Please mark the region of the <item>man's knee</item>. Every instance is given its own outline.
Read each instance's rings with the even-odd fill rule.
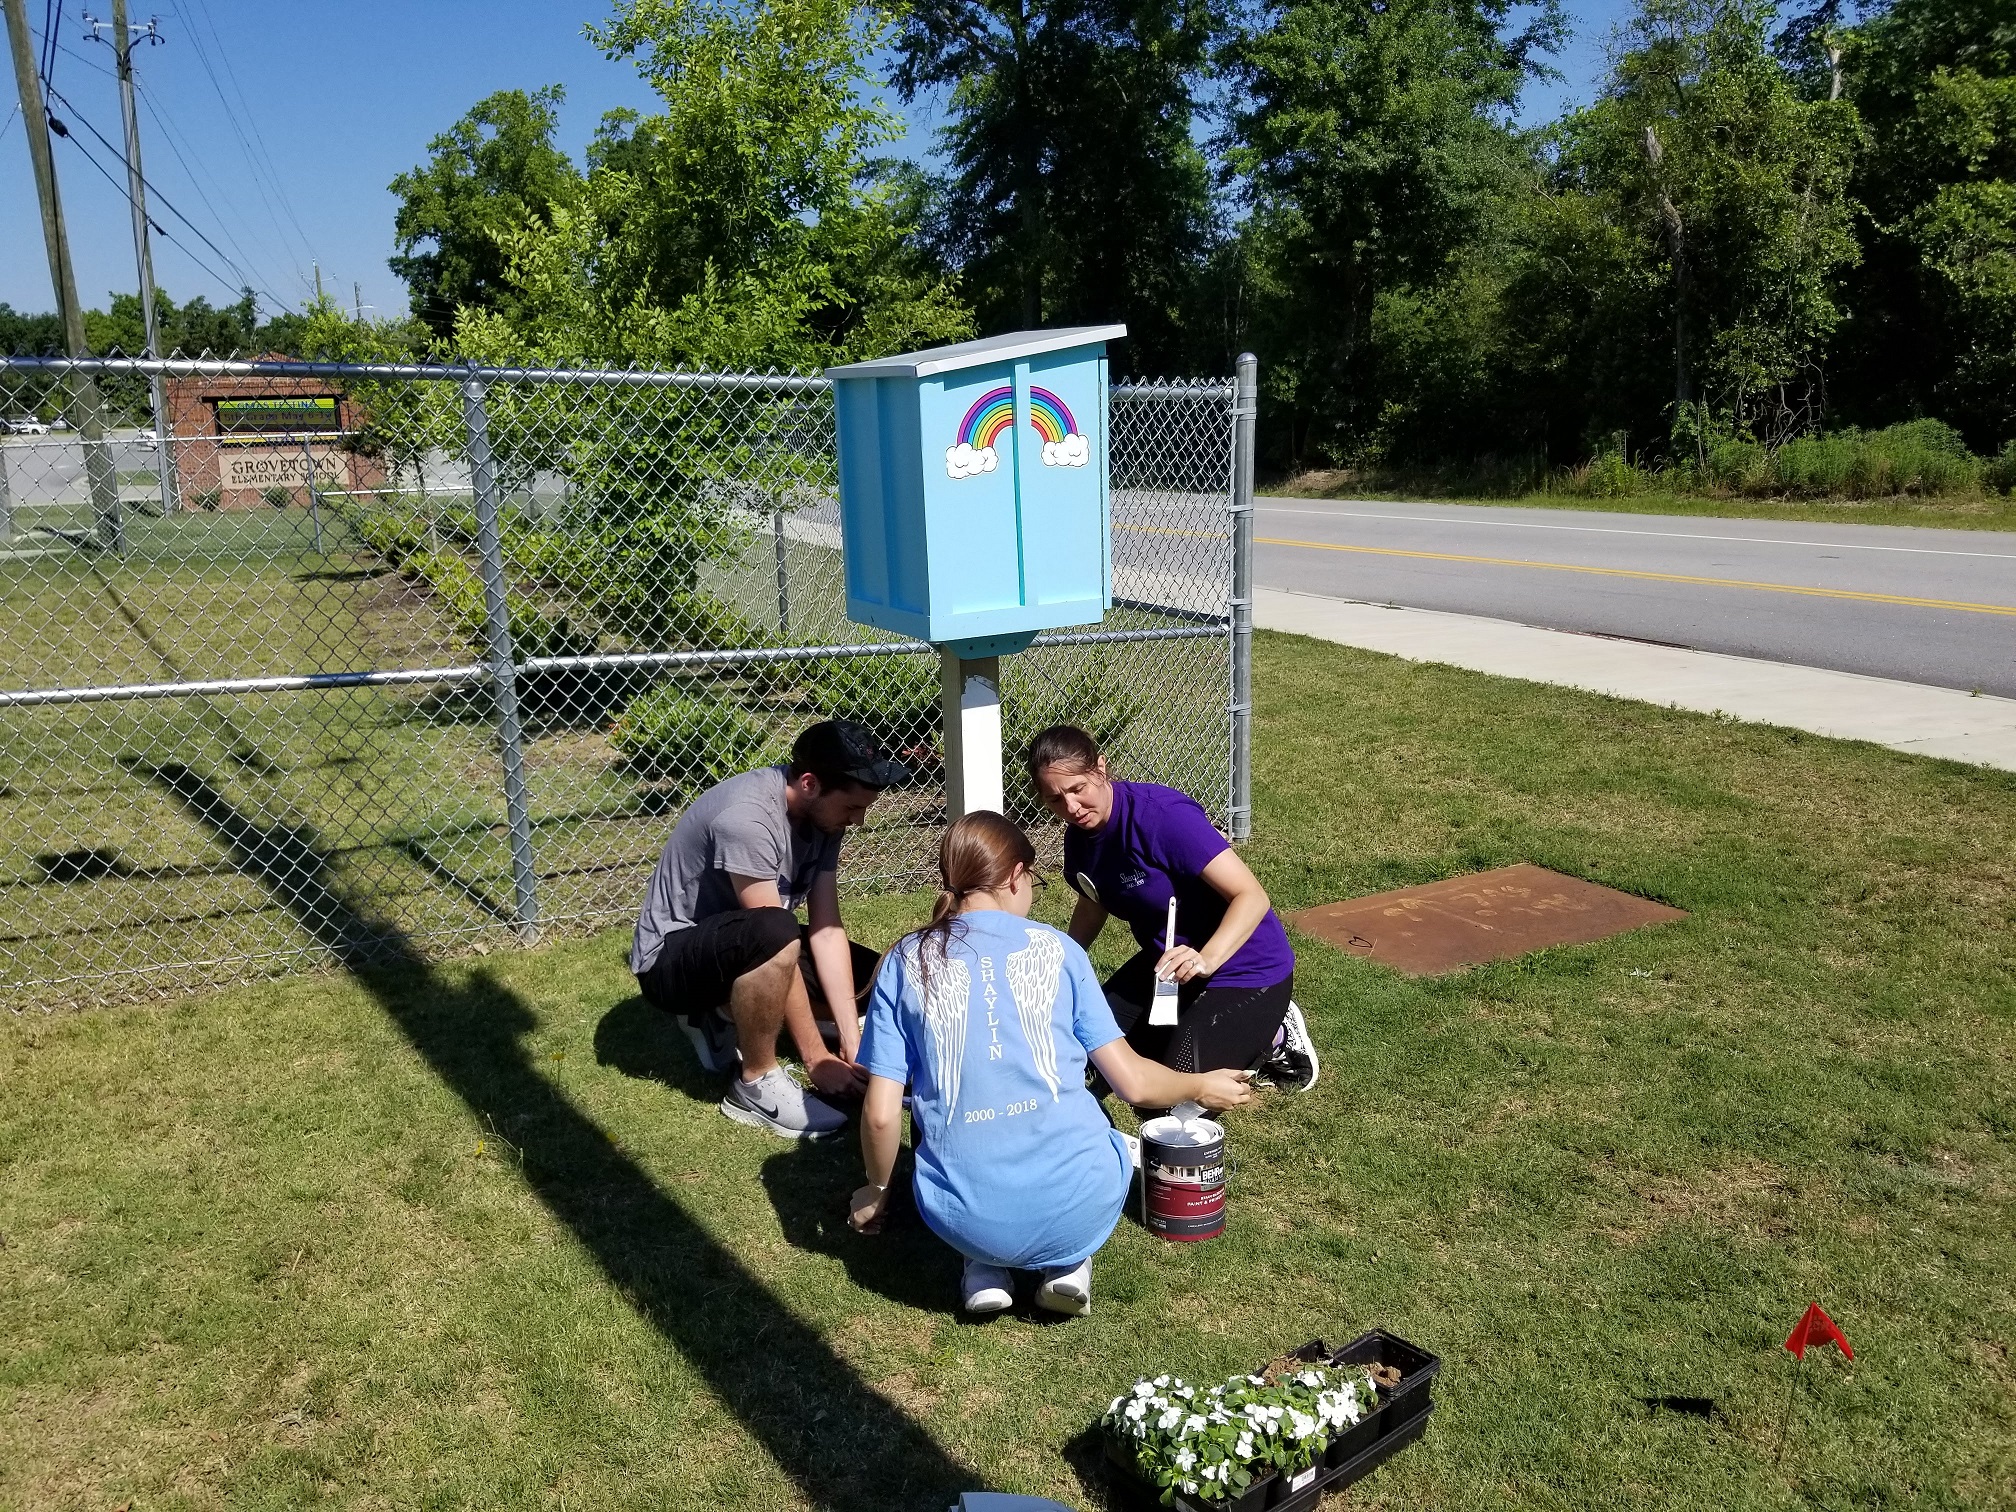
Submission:
[[[797,968],[801,946],[801,930],[795,914],[781,907],[752,910],[754,916],[756,953],[760,960],[759,970],[783,971]]]

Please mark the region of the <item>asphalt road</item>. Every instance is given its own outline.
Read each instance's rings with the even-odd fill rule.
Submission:
[[[2016,697],[2016,533],[1358,501],[1259,500],[1256,524],[1256,580],[1262,586],[1466,614]]]

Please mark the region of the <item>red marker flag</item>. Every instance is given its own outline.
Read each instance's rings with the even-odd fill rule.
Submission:
[[[1848,1340],[1831,1318],[1816,1302],[1810,1305],[1785,1342],[1785,1347],[1802,1361],[1808,1345],[1815,1347],[1831,1343],[1837,1346],[1845,1357],[1852,1360],[1854,1356]]]

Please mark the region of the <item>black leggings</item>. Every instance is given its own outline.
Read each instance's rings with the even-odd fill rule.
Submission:
[[[1154,968],[1161,952],[1143,949],[1103,984],[1106,999],[1130,1046],[1139,1054],[1182,1072],[1253,1068],[1264,1058],[1284,1020],[1291,999],[1292,977],[1265,987],[1215,987],[1192,981],[1179,988],[1178,1021],[1174,1026],[1151,1026],[1148,1021],[1155,982]]]

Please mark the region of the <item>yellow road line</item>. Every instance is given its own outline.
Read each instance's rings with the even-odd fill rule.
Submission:
[[[1797,595],[2016,617],[2016,606],[1954,601],[1839,589],[1528,560],[1351,545],[1282,538],[1255,537],[1257,544],[1460,563],[1541,569],[1662,582],[1786,593]]]

